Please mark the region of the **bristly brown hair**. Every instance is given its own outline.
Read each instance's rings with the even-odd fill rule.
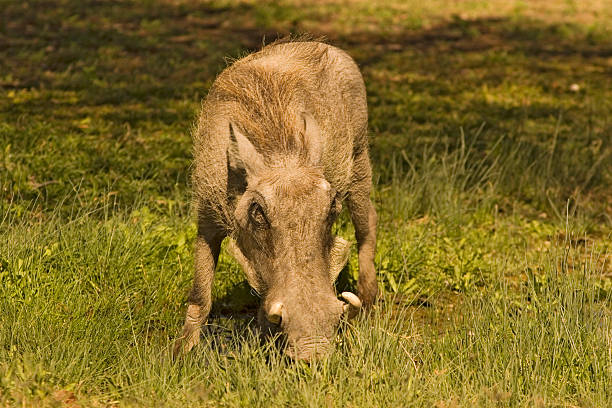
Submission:
[[[312,42],[315,42],[325,44],[327,44],[327,37],[323,35],[316,36],[310,33],[301,33],[297,34],[290,34],[286,36],[277,39],[271,43],[266,45],[275,45],[287,43]]]
[[[230,124],[248,139],[269,167],[278,161],[278,157],[293,157],[292,163],[301,164],[317,164],[325,178],[342,197],[352,183],[354,158],[358,152],[367,151],[367,110],[363,80],[354,61],[343,51],[320,42],[312,41],[313,36],[301,35],[282,38],[256,52],[236,61],[217,77],[203,105],[199,123],[193,135],[195,166],[193,176],[196,204],[200,211],[214,210],[219,216],[220,222],[231,229],[231,207],[221,203],[227,203],[228,181],[222,183],[214,180],[227,180],[227,162],[231,160],[228,142]],[[304,114],[310,115],[320,131],[320,157],[313,161],[308,146],[310,141],[305,134]]]
[[[311,106],[304,106],[311,97],[311,89],[320,87],[313,81],[321,76],[325,66],[317,66],[325,57],[327,49],[314,42],[306,43],[290,55],[296,65],[312,66],[316,70],[310,78],[295,74],[292,70],[272,69],[268,61],[271,55],[270,51],[283,44],[289,44],[289,39],[284,39],[266,47],[261,51],[236,62],[218,77],[208,98],[233,105],[231,121],[247,135],[259,152],[267,156],[267,153],[299,153],[303,143],[299,140],[300,134],[296,132],[296,125],[299,121],[298,112],[290,107],[299,107],[304,111],[310,111]]]

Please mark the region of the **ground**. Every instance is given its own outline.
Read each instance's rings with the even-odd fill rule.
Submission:
[[[0,285],[0,406],[294,406],[553,406],[608,407],[612,401],[612,12],[605,1],[368,1],[364,0],[200,1],[0,1]],[[353,55],[363,72],[368,92],[375,203],[379,216],[379,242],[376,261],[381,297],[373,312],[341,327],[335,352],[328,359],[309,365],[287,361],[272,343],[260,344],[250,319],[257,304],[238,266],[222,252],[215,283],[213,315],[202,345],[181,361],[169,359],[169,349],[181,326],[192,274],[195,227],[190,208],[191,129],[206,90],[227,63],[281,36],[306,32],[325,38]],[[336,286],[354,291],[357,260],[355,249]],[[347,214],[343,214],[333,229],[354,242]]]

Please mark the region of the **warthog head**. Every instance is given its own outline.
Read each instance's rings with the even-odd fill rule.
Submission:
[[[350,243],[332,235],[331,228],[341,209],[341,198],[324,177],[321,169],[315,165],[316,148],[310,147],[310,159],[305,160],[303,156],[283,155],[266,161],[239,129],[232,127],[232,137],[247,174],[247,189],[237,202],[234,215],[236,222],[235,241],[230,242],[229,250],[242,266],[250,283],[263,297],[258,319],[265,329],[282,332],[287,341],[286,353],[293,358],[308,360],[326,354],[331,348],[341,316],[354,316],[361,305],[358,297],[348,291],[341,294],[346,302],[338,300],[334,287],[335,280],[347,261]]]

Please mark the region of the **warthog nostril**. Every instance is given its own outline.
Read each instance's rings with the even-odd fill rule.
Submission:
[[[280,302],[274,302],[270,307],[267,314],[267,318],[270,322],[274,324],[279,325],[282,319],[283,304]]]

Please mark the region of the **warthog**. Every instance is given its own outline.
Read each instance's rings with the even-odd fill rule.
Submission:
[[[359,307],[372,305],[378,293],[373,260],[376,242],[376,213],[370,201],[371,171],[368,154],[366,94],[363,79],[355,62],[340,49],[316,41],[279,41],[235,62],[218,76],[203,103],[201,114],[193,134],[194,148],[193,188],[198,224],[195,251],[195,274],[182,334],[174,346],[177,354],[190,350],[200,339],[200,330],[210,311],[213,276],[223,238],[230,237],[229,250],[241,265],[250,284],[262,297],[259,320],[264,327],[281,331],[287,340],[286,353],[297,359],[313,359],[329,351],[342,315],[354,315]],[[359,253],[358,297],[347,291],[340,295],[346,302],[339,301],[333,286],[337,276],[347,261],[349,250],[348,242],[332,235],[331,228],[345,200],[354,224]]]

